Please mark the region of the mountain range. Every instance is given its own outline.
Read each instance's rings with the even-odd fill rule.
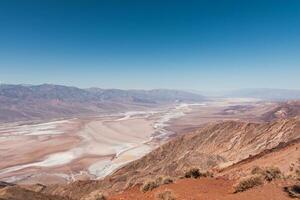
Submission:
[[[279,89],[261,88],[253,88],[249,89],[245,89],[235,90],[228,92],[225,93],[224,96],[229,97],[235,97],[252,98],[256,98],[264,100],[274,100],[279,101],[292,100],[296,100],[300,99],[300,90],[284,89]]]
[[[0,122],[27,120],[52,119],[53,118],[68,117],[82,115],[94,115],[104,113],[122,112],[129,110],[138,110],[152,107],[156,107],[172,103],[185,102],[197,102],[205,100],[206,98],[200,95],[178,90],[168,90],[164,89],[148,90],[130,90],[108,89],[93,88],[83,89],[67,86],[46,84],[40,85],[14,85],[2,84],[0,87]]]
[[[188,90],[193,93],[216,98],[246,98],[253,98],[262,100],[273,101],[281,101],[292,100],[296,100],[300,99],[300,90],[294,89],[287,89],[267,88],[249,88],[245,89],[227,90],[206,91]]]

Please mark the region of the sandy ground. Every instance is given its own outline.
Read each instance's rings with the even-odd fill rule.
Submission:
[[[229,180],[221,179],[203,178],[201,179],[184,179],[176,181],[174,184],[164,185],[149,192],[144,193],[139,190],[139,187],[135,187],[115,196],[108,197],[108,200],[156,200],[155,196],[159,193],[163,192],[167,190],[171,191],[176,196],[176,200],[271,200],[287,200],[292,199],[283,191],[283,187],[290,183],[284,182],[275,182],[267,184],[263,186],[256,187],[241,193],[234,194],[234,182]]]
[[[219,101],[196,104],[182,104],[158,110],[146,111],[135,111],[108,116],[103,116],[90,118],[70,119],[42,123],[12,124],[0,124],[0,180],[25,184],[30,183],[41,183],[45,184],[56,183],[64,183],[80,179],[99,179],[111,173],[118,168],[123,165],[139,158],[152,150],[162,143],[166,141],[175,133],[181,133],[192,128],[197,127],[209,122],[227,119],[238,119],[242,116],[255,117],[273,105],[271,104],[262,104],[252,100],[238,99],[223,99]]]

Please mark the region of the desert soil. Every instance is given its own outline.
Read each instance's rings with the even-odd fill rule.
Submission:
[[[244,192],[234,194],[234,186],[235,182],[230,180],[223,179],[204,178],[200,179],[184,179],[176,181],[174,184],[164,185],[149,192],[144,193],[139,190],[139,187],[135,187],[124,192],[124,193],[109,197],[108,200],[156,200],[155,196],[160,193],[166,190],[171,190],[176,197],[176,200],[271,200],[288,200],[292,199],[282,190],[284,185],[289,184],[281,181],[271,183],[248,190]]]

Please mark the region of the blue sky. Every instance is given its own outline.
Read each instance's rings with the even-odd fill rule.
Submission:
[[[186,1],[170,0],[91,0],[85,1],[41,0],[2,0],[0,4],[0,79],[1,83],[19,83],[34,84],[49,83],[87,87],[95,86],[105,88],[139,89],[166,88],[204,90],[215,90],[247,88],[277,88],[300,89],[300,0],[228,0]]]

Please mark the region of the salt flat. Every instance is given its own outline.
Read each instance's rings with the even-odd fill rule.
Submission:
[[[75,119],[67,119],[50,122],[40,123],[16,124],[16,123],[0,125],[0,159],[0,177],[2,180],[26,183],[36,182],[34,180],[41,180],[41,176],[50,176],[55,183],[55,175],[60,183],[62,178],[68,181],[75,177],[88,178],[101,178],[124,164],[143,156],[158,145],[149,142],[152,140],[153,135],[159,135],[163,133],[164,123],[170,119],[181,116],[185,106],[182,107],[173,107],[152,111],[133,111],[114,115]]]
[[[22,183],[33,183],[40,182],[45,184],[50,183],[59,183],[72,181],[80,179],[99,179],[111,173],[115,170],[127,163],[137,159],[149,152],[165,141],[177,131],[190,126],[190,124],[184,124],[188,119],[194,125],[207,119],[201,119],[201,110],[203,110],[206,117],[209,109],[211,113],[221,112],[223,109],[233,105],[245,104],[249,104],[248,100],[230,100],[197,104],[179,104],[161,109],[146,111],[133,111],[114,115],[94,117],[67,119],[50,122],[34,124],[2,124],[0,127],[0,179],[6,181]],[[211,116],[211,120],[219,118],[215,116]],[[169,127],[170,122],[172,125],[173,129]]]

